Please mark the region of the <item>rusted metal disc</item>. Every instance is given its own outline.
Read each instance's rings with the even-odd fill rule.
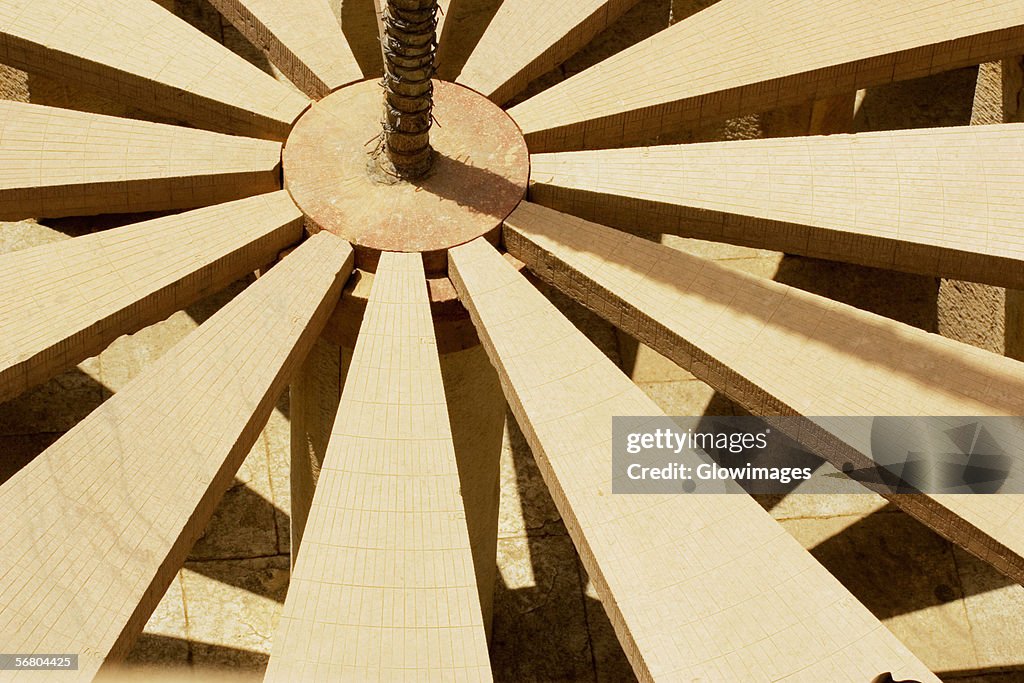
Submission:
[[[381,251],[422,252],[428,272],[439,274],[447,271],[446,249],[485,235],[497,241],[501,223],[525,195],[529,173],[529,154],[520,129],[502,110],[477,92],[449,82],[434,82],[434,123],[430,138],[436,155],[430,174],[413,182],[399,181],[381,174],[370,156],[381,128],[382,91],[375,79],[342,88],[316,103],[299,119],[283,147],[284,185],[306,217],[311,231],[327,230],[348,240],[356,247],[357,265],[372,272]]]
[[[480,342],[467,311],[459,300],[453,284],[447,276],[428,277],[427,282],[431,312],[435,328],[437,346],[440,353],[450,353],[473,347]],[[354,348],[360,327],[372,288],[374,273],[356,269],[344,288],[338,306],[322,330],[322,336],[332,343],[350,349]],[[506,253],[503,258],[519,271],[532,280],[523,263]]]

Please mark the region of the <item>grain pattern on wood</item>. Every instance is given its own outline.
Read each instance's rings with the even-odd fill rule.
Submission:
[[[571,2],[551,2],[547,0],[526,0],[502,3],[462,70],[457,81],[487,96],[498,104],[503,104],[520,92],[533,80],[562,63],[636,4],[638,0],[575,0]]]
[[[680,251],[536,205],[525,203],[506,221],[505,240],[510,252],[539,276],[757,415],[845,416],[913,416],[1024,415],[1024,364],[767,279],[754,277]],[[1020,582],[1024,582],[1024,495],[903,495],[892,496],[893,502],[941,534]],[[841,467],[847,459],[857,467],[873,466],[870,454],[854,452],[839,435],[807,423],[805,433],[794,435]]]
[[[0,327],[3,331],[3,343],[0,347],[0,403],[98,353],[118,337],[161,320],[272,261],[282,250],[302,237],[302,215],[283,191],[148,221],[0,256]]]
[[[0,642],[15,652],[79,652],[79,670],[61,673],[62,680],[91,680],[105,660],[116,661],[126,654],[200,535],[267,420],[287,382],[335,306],[352,263],[351,246],[333,235],[317,235],[306,242],[0,487],[0,605]],[[37,680],[35,671],[15,673],[13,680]]]
[[[532,155],[530,200],[540,204],[627,231],[655,231],[903,271],[1024,288],[1024,234],[1019,227],[1024,210],[1024,163],[1024,123],[760,140]]]
[[[279,189],[280,143],[181,127],[9,101],[0,101],[0,220],[139,212],[190,208],[219,203]]]
[[[266,681],[491,680],[490,665],[457,466],[421,255],[416,253],[384,252],[380,260],[303,535],[267,671]]]
[[[484,240],[478,240],[451,250],[451,275],[501,380],[508,402],[530,445],[546,483],[639,680],[825,680],[864,683],[885,670],[926,681],[938,680],[752,499],[744,495],[667,495],[612,494],[612,416],[663,416],[662,411]]]
[[[265,53],[267,57],[290,81],[311,98],[320,99],[334,89],[362,79],[362,73],[328,1],[322,0],[211,0],[211,4],[241,33],[254,45]]]
[[[120,102],[218,131],[282,140],[294,120],[309,103],[307,99],[151,0],[5,0],[0,6],[0,62],[63,82],[94,89]]]
[[[532,152],[604,148],[647,143],[662,132],[691,129],[734,116],[784,107],[1024,53],[1024,0],[878,0],[870,3],[857,0],[723,0],[512,108],[510,112],[523,129]]]

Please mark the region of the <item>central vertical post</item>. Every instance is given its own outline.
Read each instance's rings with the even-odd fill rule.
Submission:
[[[433,89],[431,79],[435,71],[436,32],[438,7],[437,0],[386,0],[383,16],[384,31],[383,42],[384,66],[384,125],[383,153],[378,158],[384,172],[406,179],[414,179],[424,176],[431,168],[433,152],[428,138],[432,121]]]

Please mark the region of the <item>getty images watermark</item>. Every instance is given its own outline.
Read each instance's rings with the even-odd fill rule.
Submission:
[[[1024,417],[710,417],[613,417],[613,493],[869,493],[1024,493]]]

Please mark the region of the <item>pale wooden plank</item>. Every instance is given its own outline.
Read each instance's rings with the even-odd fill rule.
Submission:
[[[669,495],[612,494],[612,416],[663,416],[663,412],[485,241],[478,240],[450,251],[451,277],[499,374],[510,405],[532,449],[545,480],[639,680],[844,681],[863,683],[886,671],[928,682],[938,680],[753,500],[745,495]]]
[[[657,231],[903,271],[1024,288],[1024,233],[1019,228],[1024,209],[1024,123],[761,140],[754,140],[533,155],[531,159],[532,201],[625,230]]]
[[[534,79],[544,74],[566,60],[636,4],[637,0],[576,0],[572,2],[551,2],[547,0],[521,0],[502,3],[462,70],[457,82],[472,88],[501,105],[521,91]]]
[[[5,0],[0,6],[0,62],[62,81],[95,89],[119,101],[178,118],[198,126],[226,132],[283,140],[295,120],[309,101],[151,0]]]
[[[29,217],[54,217],[136,212],[189,208],[213,204],[280,189],[280,143],[233,136],[182,127],[0,100],[0,220],[16,220]]]
[[[0,327],[3,331],[3,343],[0,347],[0,403],[98,353],[120,335],[129,334],[158,321],[274,260],[280,251],[302,238],[303,216],[284,191],[148,221],[0,256]]]
[[[845,416],[911,416],[1024,415],[1024,364],[767,279],[754,277],[692,255],[568,215],[524,202],[506,221],[505,238],[509,251],[538,275],[757,415]],[[1017,581],[1024,582],[1024,495],[902,495],[890,496],[895,504]],[[846,461],[863,468],[873,466],[870,453],[853,452],[840,434],[806,422],[806,431],[795,435],[841,468]],[[1018,449],[1010,453],[1020,461]]]
[[[384,252],[380,261],[320,473],[266,674],[267,681],[490,680],[490,666],[457,467],[421,254]]]
[[[522,128],[533,152],[604,148],[645,143],[664,131],[691,129],[737,115],[783,107],[1024,53],[1024,0],[879,0],[875,2],[852,0],[723,0],[512,108],[509,112]]]
[[[270,61],[303,92],[315,99],[320,99],[335,89],[362,79],[362,74],[333,11],[327,0],[211,0],[211,4],[227,18],[248,40],[265,53]]]
[[[105,660],[115,661],[126,654],[204,527],[264,425],[288,379],[333,310],[353,260],[350,245],[326,232],[310,239],[0,487],[0,605],[0,640],[10,652],[79,653],[79,670],[60,673],[62,680],[91,680]],[[36,671],[6,672],[8,680],[38,680]]]

